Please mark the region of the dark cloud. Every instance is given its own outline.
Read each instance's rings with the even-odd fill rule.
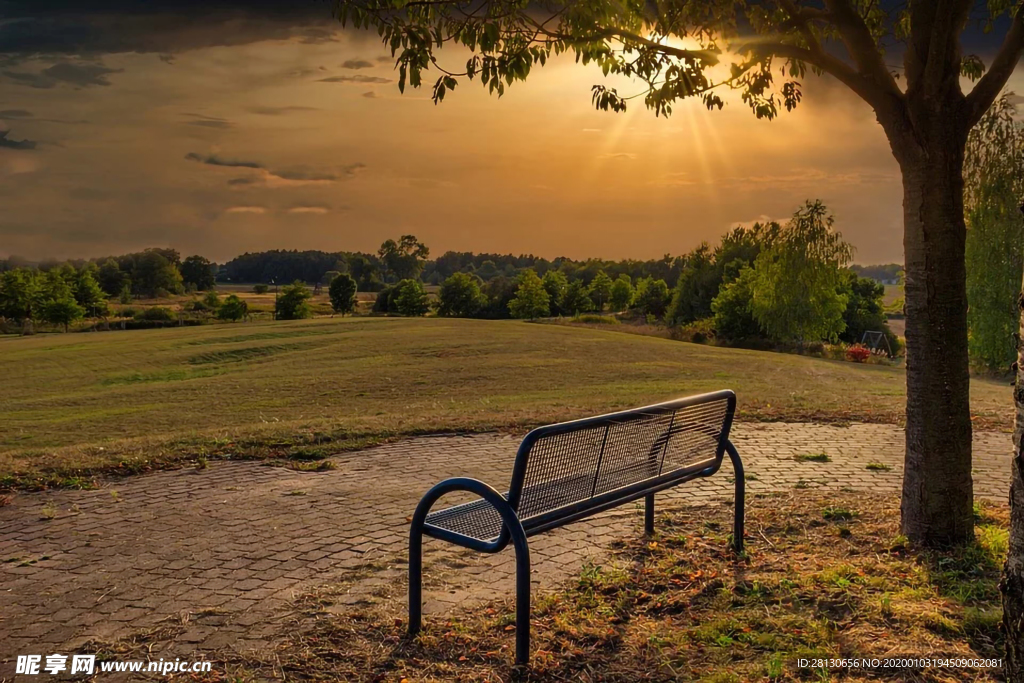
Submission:
[[[372,99],[378,98],[380,96],[374,91],[367,91],[362,94],[362,97]]]
[[[19,84],[40,89],[48,89],[63,83],[79,87],[100,86],[108,86],[112,84],[105,76],[115,73],[121,73],[122,69],[112,69],[97,63],[83,63],[59,62],[37,73],[20,72],[8,70],[3,72],[5,76]]]
[[[224,118],[212,117],[199,114],[186,113],[185,116],[194,119],[185,123],[190,125],[218,129],[226,129],[231,128],[235,125],[230,121]]]
[[[252,113],[269,116],[278,116],[286,114],[290,112],[311,111],[316,111],[317,109],[313,107],[301,106],[282,106],[280,107],[253,107],[248,110]]]
[[[37,144],[35,141],[27,140],[12,140],[7,137],[9,131],[5,130],[0,130],[0,148],[4,148],[18,150],[31,150],[35,149]]]
[[[1013,93],[1008,93],[1007,98],[1010,103],[1016,106],[1024,105],[1024,96]],[[2,113],[0,113],[0,117],[2,117]]]
[[[366,167],[364,163],[355,163],[350,165],[343,167],[338,172],[324,172],[300,168],[273,172],[269,172],[274,176],[286,180],[314,182],[333,181],[343,180],[355,176],[358,171]]]
[[[46,118],[36,118],[32,112],[26,110],[16,109],[0,110],[0,120],[32,120],[42,122],[68,124],[82,124],[89,122],[85,120],[70,120]]]
[[[327,72],[326,67],[322,66],[313,68],[311,67],[294,70],[288,73],[289,76],[297,78],[302,78],[313,75],[318,75],[318,73]]]
[[[321,171],[302,167],[280,170],[273,170],[258,162],[238,160],[225,159],[215,155],[202,155],[193,151],[185,155],[185,159],[213,166],[239,168],[247,168],[259,171],[267,178],[296,182],[316,183],[321,182],[335,182],[350,179],[365,167],[365,163],[357,162],[343,167],[335,171]],[[228,184],[232,186],[256,185],[257,179],[243,178],[229,179]]]
[[[2,74],[6,77],[21,85],[43,89],[53,88],[56,83],[51,79],[46,78],[39,74],[35,74],[5,70]]]
[[[169,64],[174,64],[175,58],[174,54],[160,54],[159,57],[160,61]]]
[[[360,59],[349,59],[342,63],[341,67],[347,69],[360,69],[371,68],[375,65],[373,63],[364,59]]]
[[[55,80],[65,82],[84,87],[94,85],[109,86],[111,82],[105,78],[107,74],[120,73],[123,69],[112,69],[99,64],[77,64],[66,62],[61,62],[43,70],[42,74]]]
[[[305,44],[316,44],[332,42],[339,42],[337,35],[337,29],[334,27],[327,27],[321,28],[314,27],[306,29],[301,32],[301,42]]]
[[[266,170],[265,166],[257,162],[237,160],[224,159],[215,155],[208,155],[204,156],[194,152],[191,152],[185,155],[186,159],[208,165],[224,167],[233,167],[257,169]]]
[[[163,0],[157,3],[132,0],[0,0],[0,53],[24,57],[32,55],[78,55],[135,52],[167,55],[199,48],[248,44],[263,40],[281,40],[295,37],[314,43],[334,40],[341,27],[331,16],[330,3],[307,1],[255,0],[211,0],[200,3],[190,0]]]
[[[338,83],[380,84],[390,83],[391,79],[373,76],[359,75],[351,75],[347,76],[336,76],[320,79],[319,82]]]

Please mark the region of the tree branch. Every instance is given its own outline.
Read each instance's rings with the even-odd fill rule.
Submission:
[[[610,38],[615,38],[639,44],[670,56],[691,61],[701,61],[709,65],[716,65],[719,61],[719,54],[712,50],[691,50],[675,47],[654,41],[632,32],[617,28],[610,27],[597,29],[592,33],[586,36],[576,36],[549,30],[531,18],[529,20],[538,30],[546,36],[571,43],[576,42],[587,42]]]
[[[790,16],[796,27],[803,36],[808,48],[813,52],[818,53],[822,52],[820,42],[814,34],[810,24],[811,18],[827,18],[827,13],[823,13],[813,8],[805,7],[802,8],[797,6],[794,0],[778,0],[779,4],[785,9]]]
[[[862,75],[874,83],[887,94],[902,97],[902,93],[890,71],[886,67],[880,50],[863,19],[856,11],[849,0],[824,0],[843,42]]]
[[[764,56],[776,56],[806,62],[819,68],[831,75],[851,89],[866,102],[876,109],[883,103],[884,93],[882,89],[840,59],[823,52],[817,53],[809,49],[785,43],[756,43],[745,48],[751,52],[760,53]]]
[[[1010,28],[999,51],[993,61],[989,69],[966,97],[965,103],[968,127],[972,127],[979,121],[995,100],[1013,72],[1024,51],[1024,2],[1017,8]]]

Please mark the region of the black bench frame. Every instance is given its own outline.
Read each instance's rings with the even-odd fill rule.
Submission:
[[[413,515],[410,528],[409,569],[409,635],[415,635],[420,630],[422,619],[422,538],[424,534],[464,547],[487,553],[501,552],[511,541],[516,554],[516,665],[526,665],[529,659],[531,575],[528,537],[639,499],[645,498],[645,534],[654,533],[654,494],[693,479],[714,475],[720,468],[725,454],[730,457],[735,477],[733,546],[737,554],[743,550],[745,490],[744,469],[738,453],[728,437],[735,410],[735,393],[726,390],[609,414],[541,427],[530,432],[518,447],[508,497],[482,481],[461,477],[447,479],[434,486],[422,498]],[[715,457],[643,480],[531,517],[526,528],[517,515],[531,448],[541,438],[615,423],[625,419],[669,413],[703,404],[727,400],[726,414],[720,431]],[[427,523],[427,517],[436,501],[447,494],[458,491],[476,494],[496,510],[502,521],[501,533],[492,540],[482,540]],[[686,432],[681,428],[673,433],[671,425],[658,439],[653,447],[664,448],[675,433]]]

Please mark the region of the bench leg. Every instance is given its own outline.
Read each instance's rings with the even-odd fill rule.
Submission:
[[[408,634],[412,636],[418,633],[421,627],[422,617],[422,527],[416,524],[412,524],[410,532],[409,559],[409,596],[408,609],[409,613]]]
[[[654,534],[655,495],[650,493],[645,496],[645,533],[648,537]]]
[[[730,457],[734,471],[735,487],[734,518],[733,545],[737,553],[743,552],[744,544],[745,491],[745,478],[743,465],[738,453],[732,444],[728,443],[726,449]]]
[[[417,507],[410,524],[409,567],[409,617],[408,632],[411,637],[420,631],[422,623],[422,541],[427,516],[434,503],[441,497],[452,491],[465,491],[476,493],[489,502],[500,515],[514,546],[516,555],[516,666],[526,666],[529,660],[531,595],[530,558],[526,533],[513,508],[499,492],[477,480],[466,478],[452,478],[437,484],[424,495]],[[481,543],[477,549],[483,552],[499,552],[504,544],[501,538],[489,543]]]
[[[530,555],[526,537],[520,528],[512,530],[512,537],[516,558],[516,652],[515,665],[520,666],[526,666],[529,660],[530,640],[531,594],[531,576]]]

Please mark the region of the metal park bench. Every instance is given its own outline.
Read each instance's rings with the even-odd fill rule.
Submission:
[[[645,533],[654,533],[654,493],[696,478],[711,476],[720,469],[724,454],[729,454],[735,474],[735,506],[733,545],[737,552],[743,551],[744,475],[740,457],[728,438],[736,401],[733,391],[720,391],[630,410],[541,427],[530,432],[519,445],[508,492],[504,494],[477,479],[452,477],[429,489],[418,505],[411,522],[409,564],[409,634],[418,633],[422,619],[422,538],[423,534],[482,552],[497,553],[512,542],[516,553],[516,664],[527,664],[529,648],[530,584],[528,537],[645,497]],[[431,513],[435,501],[452,492],[469,492],[480,497],[476,500]]]

